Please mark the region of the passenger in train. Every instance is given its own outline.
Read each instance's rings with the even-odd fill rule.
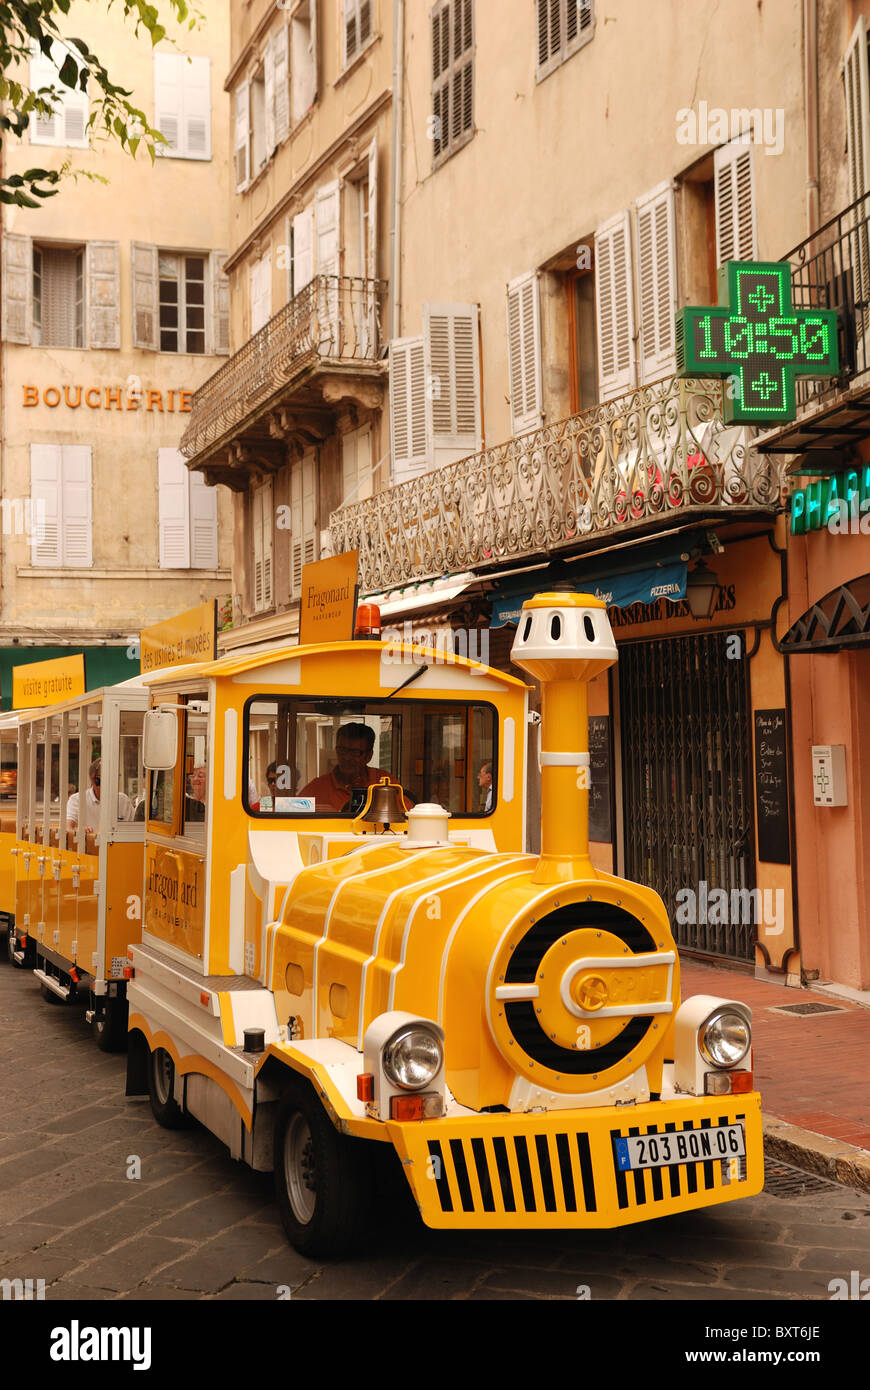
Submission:
[[[101,797],[101,758],[91,762],[89,769],[90,784],[85,795],[85,828],[88,835],[99,830]],[[80,810],[80,795],[76,791],[68,799],[66,811],[67,831],[74,834],[78,830]],[[133,804],[123,792],[118,792],[117,815],[118,820],[129,821],[133,816]]]
[[[205,820],[206,768],[203,764],[193,768],[188,779],[188,789],[185,797],[184,816],[185,823]]]

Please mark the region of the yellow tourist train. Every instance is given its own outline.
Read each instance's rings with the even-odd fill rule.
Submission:
[[[49,993],[90,989],[91,1014],[112,1034],[128,1005],[127,1094],[148,1095],[156,1120],[170,1129],[199,1119],[250,1167],[274,1173],[278,1205],[289,1240],[307,1255],[335,1255],[360,1239],[381,1169],[392,1166],[431,1228],[608,1228],[754,1195],[763,1187],[760,1097],[753,1088],[750,1011],[742,1003],[706,995],[681,1001],[678,957],[664,904],[653,890],[595,869],[589,856],[587,685],[618,658],[604,603],[583,594],[554,591],[525,602],[512,652],[512,664],[541,683],[541,720],[534,729],[524,682],[450,652],[377,640],[272,647],[179,667],[19,719],[20,768],[14,939],[37,950],[39,979]],[[541,854],[525,853],[527,742],[541,772]],[[99,845],[75,815],[98,753],[102,772]]]

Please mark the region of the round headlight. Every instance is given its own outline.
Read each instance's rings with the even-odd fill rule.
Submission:
[[[443,1055],[440,1040],[428,1030],[413,1026],[401,1030],[392,1037],[384,1049],[383,1064],[386,1074],[393,1083],[405,1089],[416,1090],[430,1084],[441,1068]]]
[[[701,1054],[706,1060],[719,1067],[733,1067],[738,1065],[746,1055],[751,1045],[751,1030],[746,1018],[732,1010],[724,1010],[710,1016],[699,1030],[698,1041]]]

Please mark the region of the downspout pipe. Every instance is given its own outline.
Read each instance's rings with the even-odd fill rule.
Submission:
[[[818,0],[804,0],[804,25],[805,47],[804,85],[805,93],[807,168],[806,192],[807,206],[807,235],[812,236],[820,225],[819,146],[819,94],[818,71]]]
[[[391,177],[390,272],[390,340],[400,337],[401,319],[401,216],[404,70],[404,0],[393,0],[394,9],[393,18],[393,73]]]

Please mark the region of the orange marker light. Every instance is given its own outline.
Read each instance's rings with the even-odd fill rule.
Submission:
[[[731,1074],[731,1088],[732,1094],[742,1094],[751,1092],[753,1089],[753,1072],[737,1072]]]
[[[354,633],[355,639],[369,639],[379,640],[381,636],[381,618],[379,606],[372,604],[362,604],[358,606]]]
[[[390,1118],[394,1120],[405,1121],[423,1120],[423,1098],[421,1094],[416,1095],[397,1095],[392,1097],[390,1103]]]
[[[134,967],[128,965],[123,968],[123,975],[124,979],[129,980],[133,979],[135,974]]]
[[[200,996],[200,1003],[204,1006],[208,1006],[210,998],[210,996],[206,991],[201,991]]]
[[[357,1096],[360,1101],[365,1102],[373,1102],[373,1074],[369,1073],[363,1073],[357,1075]]]

